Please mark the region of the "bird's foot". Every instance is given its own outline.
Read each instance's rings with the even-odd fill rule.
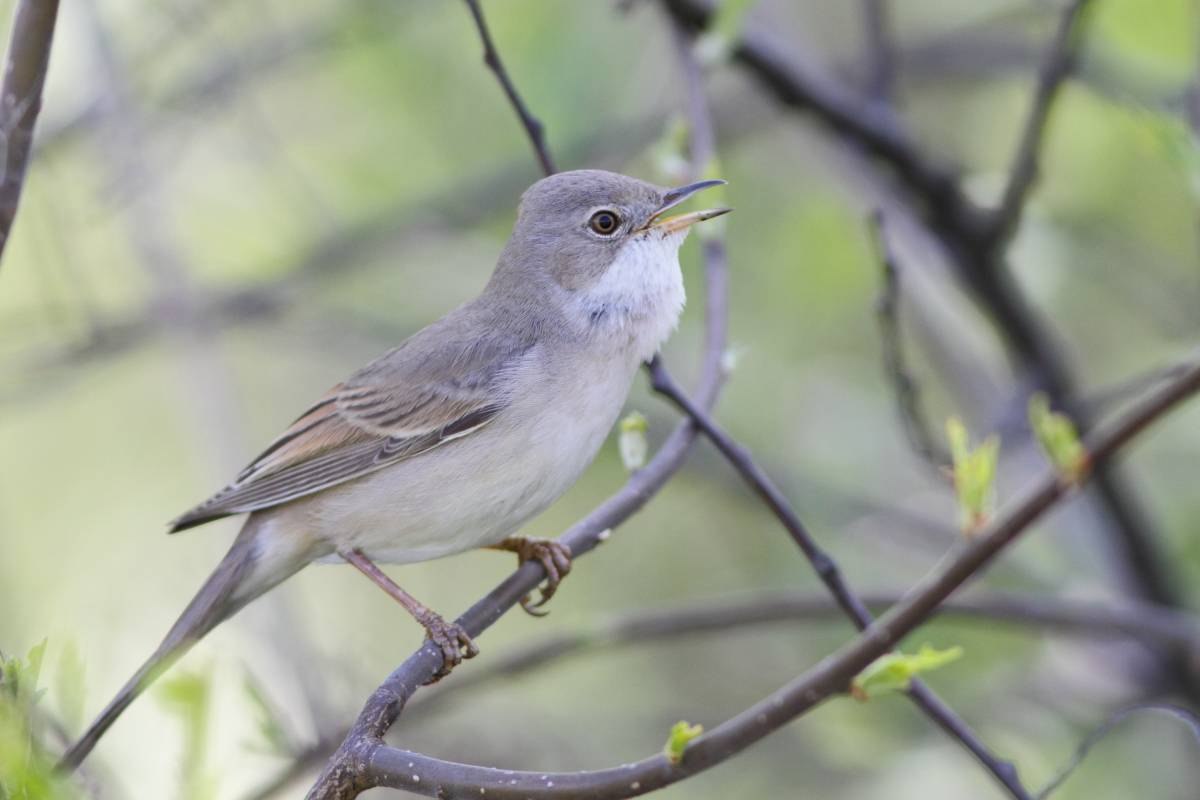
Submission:
[[[479,653],[479,649],[464,629],[456,623],[448,622],[435,612],[429,611],[417,619],[425,629],[427,636],[440,650],[443,656],[442,665],[428,683],[435,683],[450,673],[452,669],[461,663],[464,658],[472,658]]]
[[[530,561],[537,561],[543,568],[547,576],[543,585],[539,587],[539,597],[535,602],[530,594],[521,599],[522,609],[534,616],[543,616],[549,612],[540,610],[554,595],[563,578],[570,572],[572,564],[570,548],[556,540],[522,537],[510,537],[497,544],[494,548],[517,553],[520,565]]]

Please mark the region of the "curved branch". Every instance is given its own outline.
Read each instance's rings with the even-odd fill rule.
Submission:
[[[838,565],[818,544],[779,489],[753,460],[748,450],[730,437],[701,409],[695,406],[663,370],[655,364],[652,368],[652,380],[655,390],[667,398],[692,419],[778,519],[807,558],[820,579],[845,614],[861,632],[875,620],[864,603],[848,586]],[[1019,780],[1015,766],[992,753],[973,730],[921,680],[913,679],[907,695],[927,716],[972,754],[1015,799],[1033,800]]]
[[[376,743],[361,753],[365,785],[387,786],[437,798],[476,798],[482,795],[493,800],[609,800],[639,795],[682,780],[728,759],[835,694],[843,692],[858,673],[928,619],[949,596],[984,567],[1074,487],[1053,474],[1045,474],[1034,487],[976,537],[949,555],[897,604],[854,639],[773,694],[692,741],[677,764],[660,755],[605,770],[570,773],[519,772],[450,762]],[[1141,401],[1111,424],[1086,441],[1094,463],[1104,463],[1151,424],[1200,389],[1200,364],[1198,360],[1182,375]]]
[[[1037,311],[1016,282],[1003,253],[1004,240],[991,235],[993,215],[968,200],[952,173],[919,149],[893,117],[882,114],[846,90],[824,70],[803,61],[772,32],[747,25],[734,56],[784,107],[812,112],[817,119],[894,173],[899,183],[920,210],[922,222],[944,250],[973,299],[996,323],[1015,368],[1050,396],[1054,405],[1066,411],[1084,433],[1092,428],[1091,413],[1074,401],[1079,394],[1075,374],[1052,328],[1052,321]],[[1092,492],[1105,513],[1105,532],[1118,548],[1117,566],[1136,596],[1164,606],[1181,607],[1180,594],[1158,548],[1156,534],[1135,491],[1122,480],[1112,465],[1102,464],[1093,477]],[[673,17],[699,28],[707,25],[713,12],[709,0],[662,0]],[[1194,702],[1200,703],[1200,684],[1183,663],[1165,663],[1171,681]],[[1035,97],[1034,126],[1040,126]]]
[[[1090,0],[1072,0],[1061,14],[1053,40],[1043,59],[1032,105],[1022,131],[1007,183],[999,205],[994,213],[986,236],[995,243],[1005,240],[1014,233],[1019,225],[1028,195],[1037,178],[1039,155],[1051,111],[1061,88],[1073,71],[1076,60],[1078,43],[1082,36],[1082,17]]]
[[[512,82],[493,42],[478,0],[465,0],[471,13],[484,49],[484,62],[495,75],[521,122],[544,173],[549,176],[557,171],[545,140],[544,126],[528,109]]]
[[[842,610],[828,594],[796,591],[771,591],[723,596],[673,608],[639,610],[615,615],[587,627],[554,633],[523,643],[452,681],[438,684],[412,701],[405,709],[407,721],[428,715],[447,701],[490,684],[544,668],[573,656],[643,643],[658,644],[670,640],[787,622],[829,622],[844,619]],[[1068,636],[1139,641],[1149,646],[1166,646],[1200,663],[1200,618],[1150,604],[1124,602],[1119,604],[1078,601],[1050,596],[1033,596],[1003,592],[992,592],[946,602],[937,608],[933,617],[949,624],[988,621]],[[242,800],[267,800],[331,756],[346,732],[316,741],[295,753],[287,765]],[[873,591],[859,595],[866,607],[880,614],[903,599],[904,593]]]
[[[30,156],[34,127],[39,111],[59,4],[57,0],[21,0],[15,9],[10,43],[4,65],[3,83],[0,87],[0,201],[0,256],[8,242],[17,211]]]
[[[367,771],[368,755],[382,744],[382,737],[398,718],[408,700],[439,671],[442,659],[440,651],[428,642],[406,660],[372,693],[339,749],[332,756],[309,793],[309,799],[352,798],[372,784],[373,779]],[[646,504],[682,466],[698,434],[691,420],[684,420],[675,428],[646,466],[632,475],[624,487],[564,533],[560,539],[576,559],[590,552],[618,526]],[[722,365],[727,329],[727,260],[723,242],[715,237],[706,242],[703,250],[706,274],[706,335],[696,402],[705,409],[712,409],[724,378]],[[475,639],[545,579],[544,571],[537,562],[527,562],[455,621]],[[514,91],[509,95],[519,115],[525,118]],[[534,138],[535,149],[542,152],[545,143]],[[468,0],[474,14],[479,10],[474,2]],[[526,125],[527,132],[534,137],[536,130]],[[494,50],[487,39],[484,48]]]

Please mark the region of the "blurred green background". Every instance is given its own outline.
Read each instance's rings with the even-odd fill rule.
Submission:
[[[64,0],[27,191],[0,275],[0,646],[12,655],[48,638],[46,705],[77,731],[152,649],[230,542],[237,520],[167,538],[163,522],[218,488],[329,385],[480,290],[506,237],[520,192],[540,175],[512,112],[488,71],[465,5],[454,2],[158,2]],[[722,170],[730,185],[731,338],[740,358],[719,405],[719,420],[754,451],[858,589],[904,589],[933,565],[957,535],[950,487],[912,454],[897,423],[873,312],[881,277],[865,218],[875,199],[838,142],[810,120],[781,110],[733,66],[709,76]],[[1182,108],[1196,76],[1199,11],[1195,0],[1096,0],[1081,78],[1067,85],[1050,126],[1041,181],[1011,254],[1020,283],[1055,326],[1090,391],[1182,356],[1200,333],[1196,211],[1200,160]],[[105,797],[242,797],[287,764],[268,749],[243,683],[250,674],[301,742],[349,722],[370,690],[421,641],[418,627],[351,569],[314,566],[221,628],[175,668],[212,682],[201,780],[184,778],[185,724],[159,690],[133,705],[91,759]],[[676,719],[715,725],[814,663],[851,634],[843,622],[801,622],[593,653],[470,692],[393,731],[393,742],[448,758],[536,771],[602,768],[658,751]],[[466,675],[529,639],[598,622],[615,613],[755,590],[820,588],[785,533],[703,442],[677,479],[574,572],[543,621],[511,613],[484,637]],[[655,3],[485,1],[495,40],[563,168],[599,167],[664,181],[657,145],[684,103],[665,18]],[[928,151],[962,167],[970,191],[986,203],[999,192],[1058,5],[1040,2],[893,2],[902,114]],[[933,684],[1035,788],[1048,780],[1092,724],[1138,694],[1139,645],[1087,642],[994,623],[931,623],[908,643],[963,644],[967,656],[931,677]],[[861,703],[837,698],[723,766],[660,793],[667,798],[809,797],[878,799],[1000,797],[983,771],[900,698]],[[935,420],[958,412],[981,434],[1003,416],[1014,386],[989,325],[938,266],[910,256],[902,266],[905,335]],[[1200,569],[1200,407],[1191,406],[1160,425],[1128,454],[1124,471],[1149,504],[1177,585],[1193,602]],[[1075,500],[1013,548],[980,582],[991,588],[1086,599],[1124,596],[1086,502]],[[1057,797],[1195,798],[1198,745],[1168,720],[1133,718],[1100,747]],[[863,30],[859,3],[761,1],[751,13],[851,85],[862,75]],[[512,559],[486,551],[391,571],[405,589],[448,616],[459,613],[512,569]],[[555,536],[624,482],[614,436],[582,481],[525,533]],[[680,378],[694,378],[703,325],[700,256],[694,240],[682,252],[691,305],[664,356]],[[1000,501],[1026,486],[1039,463],[1018,430],[1005,442]],[[661,441],[677,417],[639,381],[628,406],[649,416],[651,442]],[[54,688],[77,658],[86,672],[83,709]],[[298,797],[313,777],[306,774],[281,795]]]

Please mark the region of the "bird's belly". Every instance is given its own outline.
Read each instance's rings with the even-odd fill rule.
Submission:
[[[605,439],[623,405],[635,368],[615,363],[598,370],[586,369],[540,385],[479,431],[421,455],[311,498],[307,514],[314,535],[330,543],[335,549],[358,548],[374,560],[386,563],[413,563],[499,542],[546,508],[579,478]]]

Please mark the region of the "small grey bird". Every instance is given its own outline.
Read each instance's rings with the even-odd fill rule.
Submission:
[[[650,358],[675,328],[685,300],[677,252],[691,224],[729,212],[718,208],[667,217],[663,214],[701,190],[724,182],[712,179],[670,190],[614,173],[590,170],[559,173],[535,183],[522,197],[515,228],[483,292],[334,387],[306,411],[227,487],[171,523],[172,533],[234,514],[250,513],[232,547],[154,653],[63,757],[62,766],[73,769],[137,695],[195,642],[250,601],[313,561],[347,561],[362,571],[412,614],[443,652],[444,672],[478,651],[465,632],[409,596],[373,563],[413,563],[482,547],[516,552],[520,561],[538,560],[549,575],[538,603],[522,602],[529,611],[547,601],[570,568],[570,552],[557,542],[515,537],[514,531],[557,499],[589,465],[619,415],[639,364]]]

